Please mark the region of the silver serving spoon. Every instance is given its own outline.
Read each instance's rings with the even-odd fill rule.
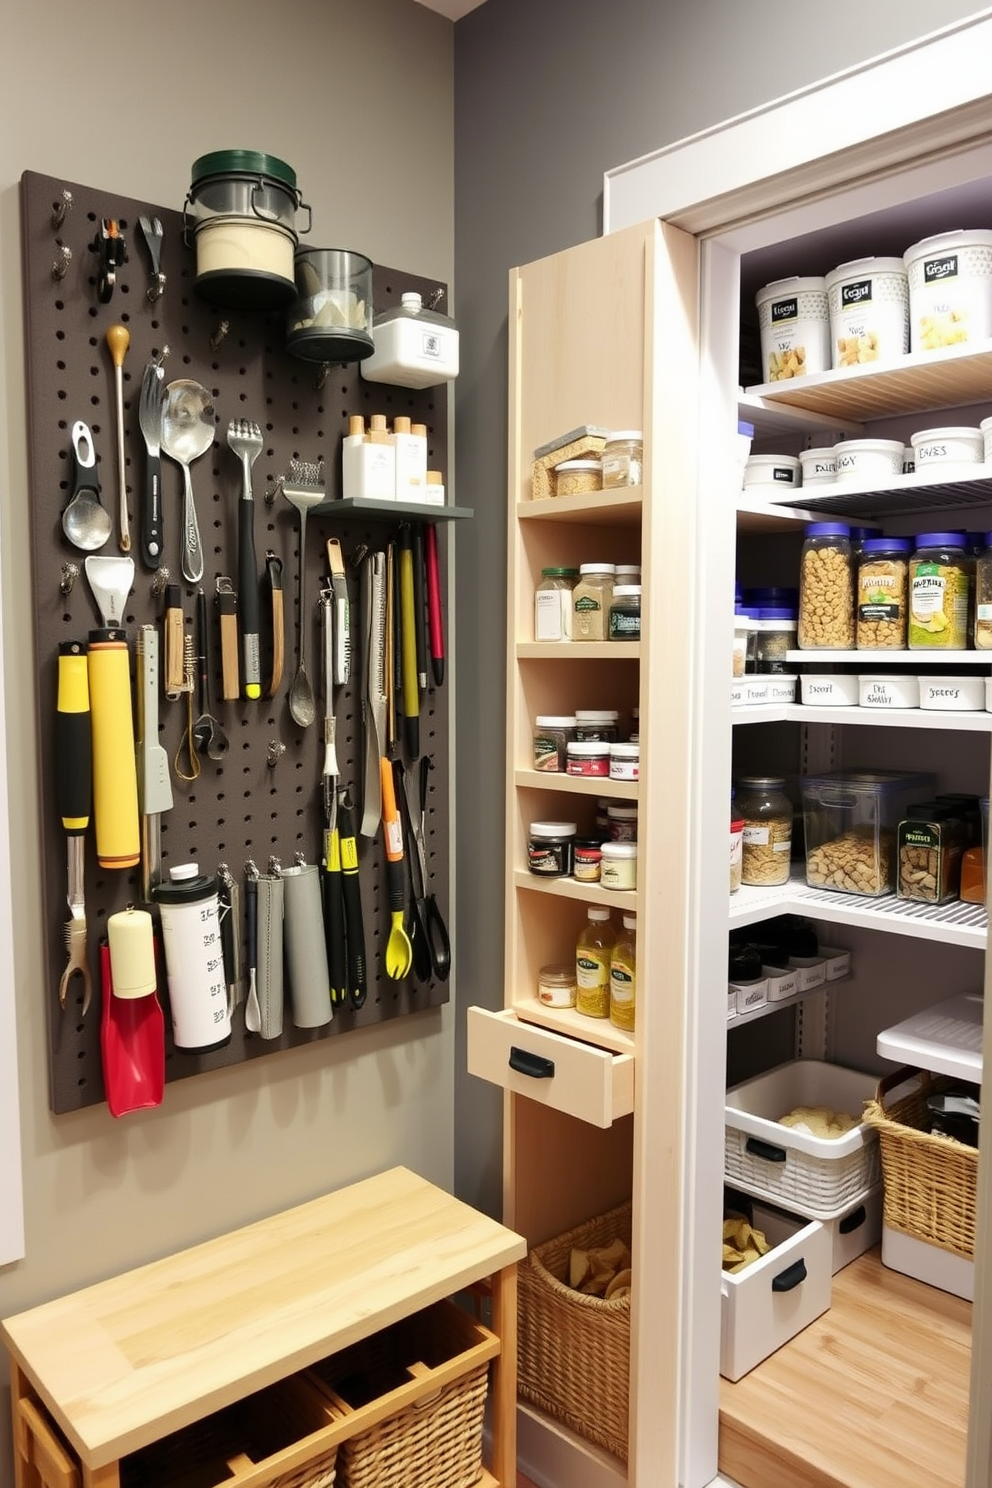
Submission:
[[[203,386],[193,380],[179,379],[166,386],[162,413],[161,450],[182,467],[184,477],[183,528],[181,567],[184,578],[190,583],[198,583],[203,577],[204,559],[193,495],[189,464],[212,447],[215,434],[215,414],[211,396]]]
[[[72,425],[71,436],[73,459],[73,493],[63,512],[61,521],[65,535],[74,546],[84,551],[91,552],[103,547],[110,537],[113,527],[111,515],[101,503],[94,445],[90,430],[84,422],[78,421]]]

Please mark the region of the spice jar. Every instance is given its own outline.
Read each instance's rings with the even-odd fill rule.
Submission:
[[[985,545],[976,562],[974,642],[976,649],[992,649],[992,532],[985,534]]]
[[[643,464],[643,431],[623,430],[609,433],[602,452],[602,482],[604,490],[641,485]]]
[[[609,745],[610,763],[609,774],[611,779],[631,781],[639,780],[639,760],[640,748],[638,742],[616,742]]]
[[[548,567],[542,569],[542,579],[535,592],[534,640],[540,642],[568,641],[572,638],[573,593],[579,569],[563,567]]]
[[[573,621],[572,632],[574,641],[602,641],[607,638],[609,610],[612,600],[615,570],[613,564],[587,563],[580,566],[579,577],[572,594]]]
[[[608,777],[610,772],[610,746],[604,742],[583,742],[572,740],[566,745],[566,773],[572,776],[593,777]]]
[[[610,803],[607,808],[607,832],[609,839],[614,841],[637,842],[638,806],[622,803]]]
[[[574,876],[577,881],[587,883],[599,883],[601,872],[601,842],[599,838],[576,839],[574,851]]]
[[[575,1006],[577,991],[575,964],[550,964],[540,968],[538,975],[537,994],[538,999],[543,1005],[554,1008],[569,1008]]]
[[[612,641],[640,641],[641,585],[618,585],[614,587],[612,601],[609,611],[608,638]]]
[[[910,650],[958,650],[967,646],[971,564],[964,547],[963,533],[958,532],[932,532],[919,535],[909,566],[908,646]]]
[[[619,736],[619,710],[576,709],[576,740],[584,742],[603,742],[609,744],[615,742]]]
[[[601,884],[604,889],[617,890],[632,890],[636,888],[636,870],[637,842],[619,841],[607,841],[602,844]]]
[[[854,647],[853,569],[849,526],[842,522],[811,523],[807,526],[800,564],[800,597],[798,623],[798,644],[800,649],[850,649]]]
[[[563,462],[554,467],[555,485],[554,495],[560,497],[584,494],[599,491],[602,487],[602,469],[600,460],[576,459]]]
[[[763,606],[756,610],[755,630],[756,634],[755,661],[755,671],[760,674],[784,675],[788,673],[787,652],[796,646],[797,622],[797,613],[795,609],[778,606]]]
[[[552,773],[567,771],[567,746],[574,739],[576,720],[574,715],[538,715],[535,719],[533,738],[533,763],[536,770]]]
[[[740,813],[743,818],[741,880],[742,884],[763,886],[784,884],[789,881],[793,814],[792,804],[784,793],[784,778],[772,776],[750,776],[739,779],[737,800]]]
[[[894,537],[871,537],[863,540],[861,554],[857,567],[856,602],[856,645],[858,649],[906,649],[907,634],[908,566],[913,544],[911,539]]]
[[[531,823],[528,844],[528,867],[532,873],[546,877],[566,877],[572,875],[574,843],[577,833],[577,823],[541,821]]]

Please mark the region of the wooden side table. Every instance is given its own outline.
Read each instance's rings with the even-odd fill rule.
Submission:
[[[491,1377],[492,1473],[482,1480],[492,1488],[514,1488],[516,1477],[516,1266],[526,1253],[525,1239],[400,1166],[275,1216],[3,1320],[0,1332],[11,1356],[16,1488],[120,1488],[120,1461],[124,1456],[487,1278],[492,1290],[491,1330],[499,1340]],[[331,1429],[327,1440],[343,1439],[356,1429],[347,1419]],[[70,1454],[45,1420],[46,1411],[72,1450]]]

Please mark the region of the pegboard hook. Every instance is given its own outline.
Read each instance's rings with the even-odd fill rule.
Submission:
[[[52,264],[51,274],[53,281],[58,282],[64,279],[72,258],[72,249],[67,245],[63,244],[58,246],[57,255]]]
[[[78,565],[72,562],[63,562],[61,567],[60,592],[64,597],[68,597],[79,574]]]
[[[100,303],[105,304],[111,300],[116,283],[116,270],[127,261],[126,239],[119,222],[115,219],[103,218],[93,248],[99,254],[98,293]]]
[[[62,226],[68,211],[72,209],[73,203],[73,195],[67,188],[62,191],[59,201],[54,206],[51,219],[52,231],[58,232]]]
[[[270,740],[267,749],[266,763],[269,768],[274,768],[283,755],[286,751],[286,744],[277,740]]]
[[[209,343],[211,351],[216,351],[229,333],[230,329],[230,322],[226,319],[222,319],[210,337]]]

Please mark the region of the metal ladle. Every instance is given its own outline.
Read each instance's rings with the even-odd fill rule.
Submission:
[[[189,464],[212,447],[215,434],[215,412],[210,393],[198,382],[181,378],[166,386],[162,414],[161,449],[182,467],[184,477],[183,532],[181,555],[181,570],[188,583],[198,583],[203,577],[204,559],[193,495]]]

